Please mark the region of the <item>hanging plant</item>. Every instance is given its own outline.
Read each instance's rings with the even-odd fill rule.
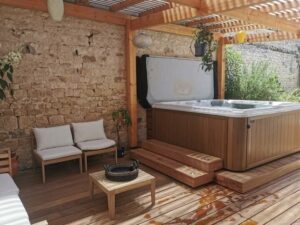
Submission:
[[[205,71],[209,71],[213,69],[213,52],[215,52],[217,47],[217,43],[216,42],[213,38],[213,33],[211,33],[207,27],[201,24],[197,26],[197,30],[194,35],[195,47],[195,56],[198,57],[202,57],[202,67]]]
[[[2,58],[0,58],[0,100],[4,100],[6,97],[5,91],[8,90],[9,90],[11,95],[13,95],[13,91],[11,88],[11,84],[13,81],[13,74],[14,72],[13,65],[15,65],[19,63],[21,59],[21,55],[20,52],[14,52],[12,51]]]

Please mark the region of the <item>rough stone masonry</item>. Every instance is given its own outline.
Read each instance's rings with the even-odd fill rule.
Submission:
[[[13,97],[9,97],[4,101],[0,101],[0,148],[9,147],[19,155],[20,169],[30,168],[32,164],[32,152],[35,147],[35,143],[32,132],[33,127],[45,127],[84,121],[89,121],[104,118],[105,122],[105,129],[108,137],[115,139],[115,135],[111,115],[112,111],[121,107],[126,107],[126,84],[124,46],[124,27],[67,17],[58,23],[52,21],[47,13],[0,6],[0,19],[1,23],[0,36],[0,57],[12,50],[21,49],[23,54],[23,58],[20,64],[15,68],[13,89],[15,93]],[[138,55],[146,54],[166,56],[193,57],[190,48],[192,38],[156,32],[143,31],[151,35],[154,44],[148,49],[138,49]],[[146,139],[146,120],[145,111],[139,106],[138,113],[139,140]],[[121,135],[122,142],[126,143],[127,134],[124,130]]]

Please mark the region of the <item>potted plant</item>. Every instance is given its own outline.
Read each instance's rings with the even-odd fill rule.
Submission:
[[[13,75],[14,71],[13,66],[19,63],[21,59],[21,54],[18,52],[11,51],[13,52],[10,52],[6,55],[4,57],[0,58],[0,100],[4,100],[6,97],[6,90],[10,91],[10,94],[13,95],[13,90],[11,87],[11,85],[13,81]],[[18,170],[18,156],[17,156],[15,151],[11,151],[12,174],[12,175],[16,175]]]
[[[117,136],[117,141],[118,157],[123,157],[125,154],[125,147],[121,145],[120,138],[120,131],[122,128],[130,126],[132,122],[128,112],[126,109],[118,109],[112,113],[112,118],[114,122],[115,127]]]
[[[196,28],[198,28],[194,35],[195,45],[194,43],[195,51],[195,56],[198,57],[202,57],[202,67],[205,71],[209,71],[214,68],[213,67],[213,53],[216,49],[217,45],[213,38],[213,35],[207,27],[201,24]]]

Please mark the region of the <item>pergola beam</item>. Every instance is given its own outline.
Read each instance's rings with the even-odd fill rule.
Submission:
[[[217,0],[209,1],[199,0],[198,2],[201,6],[201,8],[197,8],[191,7],[181,6],[159,12],[149,15],[138,18],[131,21],[132,25],[132,29],[136,30],[158,25],[169,23],[173,23],[180,20],[190,19],[190,18],[208,15],[218,13],[223,13],[223,15],[247,21],[251,23],[256,23],[264,25],[285,31],[291,32],[298,33],[299,28],[297,24],[287,21],[281,18],[277,18],[275,22],[271,23],[274,17],[266,13],[260,12],[258,10],[247,8],[259,3],[269,2],[270,1],[255,0],[249,1],[251,0],[229,0],[215,1]],[[255,17],[260,16],[264,19],[255,18]],[[186,1],[184,5],[188,5]],[[255,14],[255,16],[250,15]]]
[[[129,7],[133,5],[139,4],[140,3],[146,0],[126,0],[121,2],[120,2],[111,6],[110,10],[114,12],[116,12]]]
[[[66,3],[65,1],[64,6],[64,14],[67,16],[71,16],[83,19],[87,19],[96,21],[100,22],[104,22],[119,25],[126,25],[127,20],[131,19],[131,17],[122,14],[109,12],[104,10],[94,8],[76,4]],[[47,3],[46,1],[42,0],[0,0],[0,4],[1,4],[14,7],[21,8],[36,10],[47,12],[48,12]]]
[[[223,15],[245,21],[249,23],[253,23],[263,25],[271,28],[288,32],[291,32],[297,34],[299,33],[300,28],[299,24],[291,22],[285,19],[270,15],[267,13],[261,12],[257,10],[249,8],[244,8],[242,9],[229,11],[227,12],[223,12]]]
[[[275,41],[288,40],[292,40],[299,39],[300,37],[300,35],[298,34],[286,32],[282,32],[280,31],[278,32],[268,33],[252,34],[248,34],[247,36],[247,40],[249,43],[262,42]],[[226,37],[225,40],[225,44],[238,44],[233,37]]]
[[[186,26],[191,27],[198,26],[196,25],[203,24],[213,23],[222,22],[228,20],[232,20],[231,18],[224,16],[218,15],[216,15],[211,17],[205,18],[203,18],[191,21],[187,23],[186,22]]]
[[[245,31],[251,31],[261,29],[267,29],[263,26],[261,25],[257,25],[252,24],[248,25],[234,26],[226,28],[222,28],[211,30],[213,32],[228,33],[242,31],[240,30]]]
[[[296,1],[278,2],[278,1],[276,2],[267,4],[263,4],[255,6],[255,8],[262,12],[274,12],[279,11],[286,10],[294,8],[300,8],[300,1]]]

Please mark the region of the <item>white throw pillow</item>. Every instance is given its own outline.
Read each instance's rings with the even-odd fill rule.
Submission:
[[[106,139],[106,136],[104,130],[103,123],[103,119],[101,119],[101,120],[89,122],[76,123],[72,123],[72,125],[74,133],[74,139],[75,143],[76,143],[93,140]]]
[[[74,144],[70,127],[70,125],[63,125],[65,126],[61,126],[46,128],[34,128],[34,132],[36,140],[37,146],[37,150],[41,150],[58,147],[74,145]]]

